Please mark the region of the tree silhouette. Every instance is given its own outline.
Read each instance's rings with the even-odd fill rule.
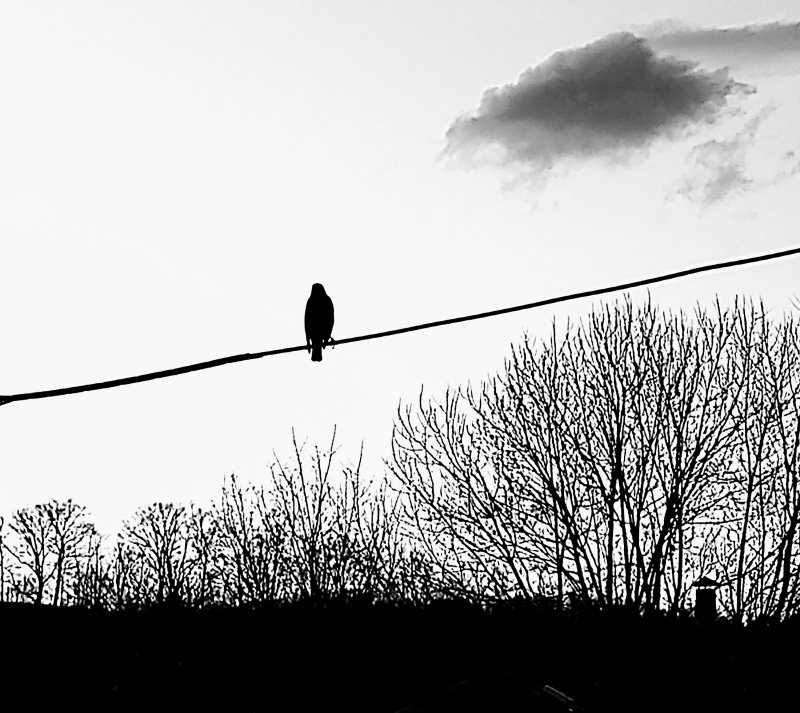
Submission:
[[[800,509],[795,467],[800,430],[796,411],[800,372],[797,324],[790,318],[777,328],[771,327],[763,308],[738,301],[731,309],[696,310],[693,316],[663,313],[649,303],[635,309],[629,300],[591,312],[587,319],[540,343],[527,339],[514,348],[502,371],[479,388],[446,392],[443,401],[428,400],[399,410],[390,467],[404,494],[407,527],[424,551],[442,593],[486,600],[518,596],[532,598],[544,595],[640,608],[680,610],[688,606],[691,581],[713,569],[723,583],[723,604],[736,612],[786,616],[798,607],[798,516]]]

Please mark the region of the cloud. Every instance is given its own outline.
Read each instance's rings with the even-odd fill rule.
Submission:
[[[689,169],[677,189],[678,194],[707,206],[717,203],[746,189],[766,189],[792,179],[800,173],[800,160],[796,151],[787,148],[784,138],[776,143],[773,135],[773,146],[764,145],[766,137],[760,136],[762,125],[770,115],[777,112],[776,105],[768,105],[728,138],[707,141],[695,147],[688,156]],[[774,125],[771,133],[776,134]]]
[[[752,144],[759,128],[768,115],[772,113],[775,107],[767,107],[749,121],[729,139],[708,141],[695,147],[689,155],[689,160],[692,164],[691,170],[683,180],[677,192],[693,200],[708,205],[719,202],[732,193],[753,183],[753,179],[748,176],[746,168],[746,151]]]
[[[447,131],[445,153],[464,158],[492,157],[501,163],[517,164],[535,172],[544,171],[563,159],[601,156],[616,158],[646,146],[656,139],[676,135],[692,124],[715,121],[733,93],[750,90],[747,86],[733,80],[725,69],[709,72],[701,70],[695,63],[656,54],[645,39],[629,32],[610,35],[583,47],[559,52],[521,75],[517,82],[486,91],[476,112],[456,119]]]
[[[691,27],[668,21],[642,29],[654,50],[680,54],[685,53],[704,61],[721,63],[730,68],[768,69],[773,72],[792,73],[800,71],[800,22],[792,23],[776,22],[765,24],[726,28],[713,28]]]

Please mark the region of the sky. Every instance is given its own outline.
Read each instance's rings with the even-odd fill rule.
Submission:
[[[0,395],[108,380],[231,355],[304,344],[303,313],[312,282],[321,282],[335,303],[337,339],[507,306],[705,263],[799,245],[800,201],[800,14],[795,0],[532,1],[422,0],[253,1],[5,2],[0,10]],[[208,505],[229,473],[258,484],[274,457],[290,458],[293,428],[307,448],[327,445],[335,425],[341,463],[355,462],[363,442],[366,474],[381,477],[399,404],[486,378],[497,371],[522,334],[546,336],[553,320],[578,319],[610,296],[325,350],[319,365],[303,351],[131,386],[0,406],[0,514],[54,498],[83,503],[102,532],[111,533],[138,508],[159,500]],[[650,297],[666,309],[690,309],[741,294],[763,299],[776,319],[793,310],[798,258],[654,285]]]

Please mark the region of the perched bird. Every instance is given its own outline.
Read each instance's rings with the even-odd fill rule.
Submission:
[[[331,336],[334,323],[334,307],[331,299],[326,293],[322,284],[313,283],[311,293],[306,305],[305,316],[305,328],[307,348],[311,353],[311,361],[322,361],[322,348],[333,341]]]

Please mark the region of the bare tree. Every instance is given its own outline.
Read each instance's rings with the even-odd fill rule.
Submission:
[[[192,506],[189,515],[188,537],[190,538],[193,563],[191,570],[191,583],[189,590],[192,594],[192,605],[202,607],[219,600],[222,595],[222,583],[223,559],[220,549],[220,525],[213,511]]]
[[[139,603],[153,602],[157,604],[170,603],[176,604],[188,600],[191,570],[194,564],[189,533],[189,521],[185,507],[172,504],[159,502],[138,510],[132,519],[124,524],[121,538],[123,545],[117,549],[117,555],[127,559],[127,577],[134,571],[136,584],[135,600]]]
[[[442,591],[473,597],[568,595],[603,604],[623,603],[638,607],[685,607],[695,567],[709,550],[705,526],[729,505],[729,475],[745,421],[740,405],[745,384],[735,348],[736,312],[717,309],[710,314],[698,309],[693,316],[662,314],[649,303],[637,308],[627,301],[593,312],[585,321],[539,344],[527,339],[513,351],[502,373],[484,383],[480,391],[447,392],[442,404],[420,402],[416,410],[401,411],[395,429],[392,471],[402,484],[409,526],[438,574]]]
[[[49,522],[49,538],[46,544],[53,558],[53,577],[54,585],[51,602],[56,605],[62,604],[68,594],[69,585],[75,577],[80,559],[88,556],[87,546],[95,534],[94,527],[86,519],[86,508],[76,504],[70,499],[65,502],[51,501],[44,505],[44,512]]]
[[[797,609],[798,565],[797,539],[800,510],[797,476],[800,433],[800,347],[798,325],[791,317],[778,325],[771,324],[764,305],[738,303],[735,308],[737,365],[741,372],[736,377],[742,385],[736,409],[740,426],[736,454],[721,485],[727,494],[725,507],[716,512],[712,530],[705,533],[707,558],[718,568],[723,585],[721,602],[730,615],[740,620],[747,616],[785,617]]]
[[[306,457],[293,432],[294,459],[287,463],[276,457],[271,469],[266,493],[274,509],[274,515],[284,538],[283,548],[289,592],[294,596],[321,599],[355,596],[377,598],[389,595],[407,582],[400,571],[407,571],[410,561],[401,543],[403,538],[397,497],[388,488],[363,479],[361,473],[362,451],[356,464],[344,467],[335,475],[333,465],[336,452],[336,429],[326,451],[316,448]]]
[[[4,602],[7,601],[6,587],[7,585],[7,578],[5,553],[5,539],[6,535],[5,522],[5,518],[0,515],[0,602]]]
[[[76,560],[76,569],[74,583],[74,602],[79,606],[94,608],[108,608],[112,605],[110,598],[112,589],[109,564],[108,559],[102,550],[104,539],[96,530],[93,525],[87,531],[80,557]]]
[[[39,604],[44,602],[47,584],[52,580],[55,573],[52,553],[49,547],[52,535],[52,522],[44,504],[39,504],[29,508],[22,508],[13,513],[9,526],[10,531],[15,535],[13,544],[4,543],[6,550],[17,564],[30,579],[23,575],[23,582],[30,581],[31,589],[30,593],[34,603]]]
[[[222,567],[220,575],[223,598],[237,604],[259,602],[277,599],[286,594],[286,564],[284,552],[285,535],[274,509],[266,494],[263,486],[256,487],[252,485],[242,488],[233,474],[223,485],[222,496],[215,506],[214,513],[217,530],[217,545]]]

